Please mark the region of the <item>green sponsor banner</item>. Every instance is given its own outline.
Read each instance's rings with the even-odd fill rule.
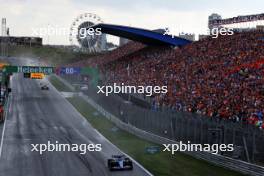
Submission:
[[[81,74],[85,75],[83,74],[89,75],[93,75],[98,73],[98,69],[97,68],[87,67],[82,67],[81,70]]]
[[[5,69],[4,67],[3,72],[8,73],[38,73],[51,74],[55,72],[55,68],[53,67],[46,67],[30,66],[5,66]]]
[[[55,70],[54,67],[45,67],[29,66],[18,66],[18,67],[17,71],[21,73],[39,73],[50,74],[54,73]]]
[[[82,69],[81,67],[81,75],[88,75],[92,78],[91,83],[93,86],[97,86],[98,85],[99,77],[99,72],[98,68],[87,67],[83,67]]]
[[[3,72],[11,74],[11,73],[15,73],[18,72],[18,67],[16,66],[6,66],[3,68]]]

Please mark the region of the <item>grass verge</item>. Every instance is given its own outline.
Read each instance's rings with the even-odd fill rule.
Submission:
[[[63,92],[61,91],[66,92],[71,92],[73,91],[69,88],[62,82],[57,78],[55,76],[51,75],[49,78],[49,80],[51,83],[57,90]]]

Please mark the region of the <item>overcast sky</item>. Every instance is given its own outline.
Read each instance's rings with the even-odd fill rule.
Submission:
[[[119,24],[150,29],[153,29],[169,27],[174,34],[178,34],[179,32],[196,33],[207,33],[207,28],[208,16],[212,13],[217,13],[221,15],[225,18],[241,15],[264,13],[264,0],[258,0],[244,1],[240,0],[220,0],[218,1],[206,0],[135,0],[53,0],[0,0],[0,18],[7,17],[7,26],[10,27],[10,34],[15,36],[32,35],[34,34],[33,29],[46,28],[48,25],[59,28],[65,28],[69,29],[71,24],[78,15],[85,13],[94,13],[101,17],[105,23]],[[44,43],[55,44],[69,44],[69,38],[67,34],[63,36],[43,36],[44,40]]]

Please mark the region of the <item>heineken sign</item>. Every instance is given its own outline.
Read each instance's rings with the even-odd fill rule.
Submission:
[[[18,66],[17,71],[17,72],[24,73],[37,73],[50,74],[54,73],[54,67],[45,67],[29,66]]]

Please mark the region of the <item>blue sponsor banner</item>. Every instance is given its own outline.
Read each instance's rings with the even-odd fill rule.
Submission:
[[[69,75],[80,74],[81,72],[81,68],[79,67],[60,67],[58,71],[59,74],[62,75]]]

